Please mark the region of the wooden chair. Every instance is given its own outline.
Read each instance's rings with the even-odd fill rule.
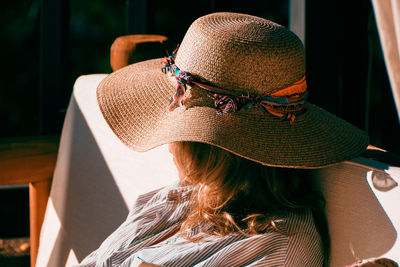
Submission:
[[[118,69],[128,65],[129,61],[132,57],[138,44],[145,43],[156,43],[154,42],[162,43],[166,41],[168,37],[161,35],[127,35],[116,38],[111,47],[110,56],[110,64],[113,71],[118,70]]]

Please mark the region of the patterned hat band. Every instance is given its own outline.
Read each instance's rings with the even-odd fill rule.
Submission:
[[[288,119],[292,124],[297,114],[298,115],[306,111],[307,86],[305,76],[287,88],[275,90],[267,95],[262,96],[236,95],[229,91],[212,85],[190,73],[179,69],[175,64],[175,58],[179,45],[170,57],[165,57],[161,64],[161,69],[164,74],[170,73],[175,76],[177,82],[176,93],[172,96],[168,110],[172,111],[177,106],[182,106],[183,99],[186,92],[188,90],[187,85],[196,85],[207,92],[214,100],[214,104],[216,111],[219,115],[229,112],[235,112],[242,109],[247,110],[259,107],[262,111],[267,112],[283,120]]]

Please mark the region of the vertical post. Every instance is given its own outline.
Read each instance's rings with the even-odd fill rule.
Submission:
[[[210,13],[215,12],[215,0],[210,0]]]
[[[306,46],[306,56],[307,82],[309,90],[309,100],[360,128],[364,128],[365,115],[366,92],[368,49],[367,29],[369,1],[355,0],[353,1],[330,1],[328,7],[325,1],[306,1],[306,31],[307,35]]]
[[[63,109],[62,104],[63,90],[65,90],[66,81],[65,77],[68,70],[65,68],[66,56],[66,35],[68,27],[68,0],[40,0],[40,82],[39,105],[39,135],[48,134],[59,133],[62,125],[64,113],[59,111]]]
[[[305,10],[305,4],[306,0],[290,0],[290,4],[289,25],[290,30],[294,32],[300,38],[304,45],[305,45],[305,15],[306,17]]]
[[[374,18],[372,14],[372,12],[369,16],[368,21],[368,58],[367,71],[366,92],[365,111],[364,124],[365,128],[364,129],[368,134],[369,132],[370,113],[371,91],[371,84],[372,74],[373,62],[373,58],[375,54],[373,41],[374,33],[373,29],[374,25]]]
[[[40,232],[42,224],[44,219],[46,207],[50,192],[51,184],[51,179],[41,181],[32,183],[29,184],[29,192],[30,214],[30,239],[31,247],[31,267],[35,267],[37,256],[39,246]]]
[[[306,46],[306,67],[307,83],[309,91],[309,101],[339,116],[342,116],[343,108],[342,97],[343,99],[343,87],[342,48],[343,36],[345,28],[342,19],[338,20],[338,16],[343,17],[341,3],[338,1],[329,2],[329,8],[326,8],[326,3],[322,1],[306,1]]]
[[[126,22],[127,34],[146,34],[147,28],[147,7],[146,0],[126,0]]]

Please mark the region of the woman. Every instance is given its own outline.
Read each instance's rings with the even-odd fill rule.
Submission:
[[[145,151],[163,144],[168,144],[179,172],[180,181],[170,186],[140,196],[124,223],[81,263],[81,266],[144,266],[151,264],[166,266],[321,266],[327,264],[329,253],[329,240],[322,199],[312,185],[312,180],[304,169],[318,168],[334,164],[357,156],[367,148],[368,137],[359,129],[306,101],[307,93],[304,62],[304,49],[300,40],[286,28],[265,19],[237,13],[215,13],[197,19],[190,27],[181,44],[169,58],[151,60],[131,65],[111,74],[99,85],[97,93],[100,109],[114,133],[128,146],[137,151]]]

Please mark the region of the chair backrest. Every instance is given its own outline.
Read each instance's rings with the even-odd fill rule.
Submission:
[[[109,128],[100,112],[96,98],[96,89],[99,83],[106,75],[102,74],[95,74],[80,77],[76,82],[68,108],[61,138],[51,191],[41,232],[39,250],[36,263],[36,267],[53,266],[72,266],[98,247],[104,239],[118,227],[124,220],[138,195],[166,185],[177,179],[177,173],[167,146],[163,146],[145,153],[134,152],[121,143]]]
[[[342,266],[350,264],[359,260],[374,257],[385,256],[396,261],[400,261],[400,243],[397,237],[400,227],[400,210],[398,206],[400,202],[400,189],[398,185],[400,178],[400,168],[364,158],[355,158],[357,159],[315,171],[314,179],[321,187],[327,203],[327,216],[330,230],[331,242],[331,266]]]

